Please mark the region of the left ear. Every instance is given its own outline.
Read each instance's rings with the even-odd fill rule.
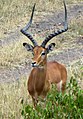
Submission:
[[[52,52],[55,46],[55,43],[52,43],[48,45],[46,49],[47,51],[48,54],[51,50]]]

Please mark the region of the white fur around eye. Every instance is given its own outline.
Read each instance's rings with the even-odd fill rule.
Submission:
[[[41,57],[44,58],[45,57],[45,53],[44,50],[41,54]]]

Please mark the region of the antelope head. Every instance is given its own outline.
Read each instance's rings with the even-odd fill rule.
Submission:
[[[27,43],[23,43],[23,45],[26,49],[28,51],[32,52],[33,56],[32,68],[33,67],[40,67],[45,65],[47,61],[47,54],[51,51],[52,51],[55,46],[55,43],[53,43],[49,44],[46,48],[46,44],[54,37],[62,33],[67,31],[68,30],[67,17],[67,11],[65,3],[65,2],[64,0],[65,15],[64,29],[58,30],[58,31],[51,34],[46,37],[40,46],[38,45],[36,41],[32,36],[33,35],[30,35],[27,31],[31,25],[32,23],[33,16],[35,8],[35,3],[32,10],[32,12],[31,17],[29,23],[22,29],[21,30],[21,31],[25,36],[29,38],[33,45]]]

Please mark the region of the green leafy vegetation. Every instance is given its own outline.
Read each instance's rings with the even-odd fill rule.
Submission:
[[[83,117],[83,92],[79,87],[77,83],[76,79],[75,79],[72,77],[71,76],[70,82],[68,84],[67,88],[68,92],[63,95],[61,94],[63,93],[58,93],[53,85],[52,89],[47,96],[46,102],[45,103],[44,101],[45,105],[44,107],[43,104],[38,104],[36,108],[36,111],[33,107],[33,106],[28,105],[30,104],[24,104],[22,101],[22,107],[23,105],[22,109],[21,114],[24,118],[25,119],[35,119],[33,118],[38,119],[82,119]]]

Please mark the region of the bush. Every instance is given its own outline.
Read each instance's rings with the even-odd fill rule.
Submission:
[[[46,101],[44,106],[43,107],[43,103],[37,105],[37,109],[35,110],[32,106],[28,104],[24,104],[22,100],[22,109],[21,114],[24,118],[25,119],[82,119],[83,115],[83,92],[79,87],[77,84],[76,79],[75,80],[72,76],[68,84],[67,88],[68,92],[63,95],[61,94],[63,93],[58,93],[55,88],[54,86],[53,86],[51,91],[48,93]]]

